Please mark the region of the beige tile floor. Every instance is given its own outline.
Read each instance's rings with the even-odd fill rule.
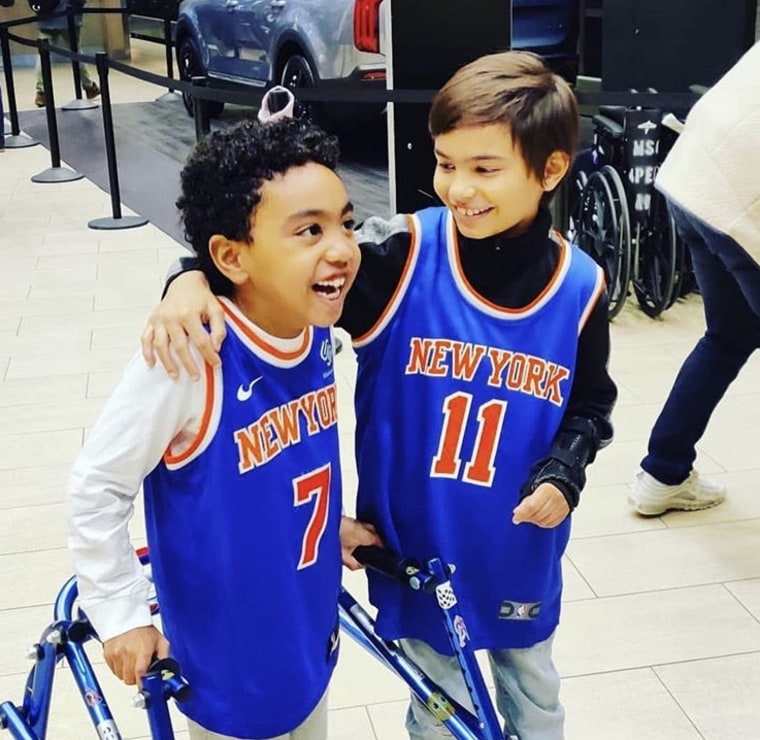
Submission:
[[[556,659],[562,675],[568,740],[758,740],[760,736],[760,494],[760,460],[757,451],[760,404],[760,362],[754,357],[728,392],[699,448],[698,468],[728,484],[730,496],[723,506],[704,512],[640,519],[628,511],[626,495],[651,426],[682,359],[702,331],[701,300],[694,295],[654,321],[629,304],[613,325],[612,371],[621,391],[615,414],[616,440],[592,467],[565,562],[565,607],[556,645]],[[65,549],[64,484],[67,471],[102,403],[134,350],[146,315],[158,296],[164,271],[181,248],[152,226],[126,231],[104,232],[87,229],[87,221],[110,213],[110,198],[87,180],[50,186],[31,183],[30,177],[50,165],[47,150],[35,147],[0,154],[0,567],[0,699],[19,701],[28,664],[23,654],[51,617],[50,604],[71,566]],[[405,688],[346,638],[331,694],[331,740],[396,740],[404,737]],[[87,739],[86,716],[65,669],[60,670],[49,735],[54,740]],[[350,399],[355,367],[350,350],[338,356],[348,510],[357,478],[350,458],[353,418]],[[148,736],[143,713],[130,707],[131,690],[118,684],[102,665],[99,675],[125,738]],[[113,87],[118,101],[155,98],[155,89],[127,82]],[[31,71],[21,70],[17,84],[20,102],[31,100]],[[363,576],[349,573],[346,585],[364,599]],[[136,521],[134,533],[138,542],[143,532]],[[146,56],[161,68],[151,49]]]

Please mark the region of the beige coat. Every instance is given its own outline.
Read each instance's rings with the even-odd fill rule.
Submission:
[[[655,185],[676,203],[718,231],[730,235],[760,264],[760,43],[756,43],[696,104],[687,117],[685,128],[660,169]]]

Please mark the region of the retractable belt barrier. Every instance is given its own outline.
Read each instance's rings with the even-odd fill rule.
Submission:
[[[360,91],[343,89],[323,81],[317,89],[298,88],[297,97],[305,102],[425,104],[430,103],[437,91],[428,89],[368,89]],[[179,80],[138,69],[116,60],[107,59],[108,67],[127,75],[163,87],[193,95],[203,100],[242,105],[257,105],[266,91],[263,87],[249,90],[239,90],[200,86],[189,81]],[[608,105],[630,107],[651,107],[669,110],[690,108],[700,96],[694,93],[609,91],[592,92],[576,91],[577,101],[582,105]],[[96,57],[50,45],[51,52],[75,61],[96,65]],[[85,8],[79,11],[85,14],[130,14],[127,8]],[[37,21],[36,15],[0,23],[0,27],[8,29]],[[22,38],[8,31],[8,38],[24,46],[39,48],[39,42]],[[69,12],[58,12],[55,17],[66,16]]]
[[[37,49],[47,81],[46,111],[51,155],[51,168],[33,177],[35,182],[64,182],[82,176],[61,166],[56,115],[50,70],[50,55],[55,54],[71,61],[77,98],[73,107],[62,106],[64,110],[83,108],[79,86],[79,63],[87,63],[97,68],[100,85],[106,155],[113,213],[111,218],[91,220],[88,225],[92,228],[129,228],[146,224],[145,219],[132,216],[122,217],[110,96],[108,88],[108,72],[112,70],[157,86],[188,95],[192,99],[195,118],[196,138],[200,138],[210,131],[208,104],[212,102],[257,108],[269,87],[246,86],[242,82],[238,88],[214,87],[209,77],[194,77],[190,80],[174,80],[172,65],[167,63],[167,76],[149,72],[109,58],[105,52],[99,52],[94,56],[80,52],[74,42],[71,49],[55,46],[46,41],[25,39],[12,32],[15,27],[37,22],[37,15],[0,23],[0,43],[6,86],[11,133],[6,139],[6,147],[10,148],[34,145],[38,142],[20,131],[11,64],[10,42]],[[294,92],[302,102],[416,105],[429,105],[437,91],[432,89],[382,89],[350,90],[323,80],[316,89],[300,88]],[[695,93],[672,93],[617,91],[586,92],[575,91],[579,105],[671,110],[689,110],[700,96]],[[75,15],[100,15],[104,14],[135,15],[129,8],[85,8],[55,13],[49,17],[69,17],[69,27],[73,25]],[[165,21],[164,38],[169,62],[173,43]],[[567,216],[561,212],[557,215],[561,221]]]

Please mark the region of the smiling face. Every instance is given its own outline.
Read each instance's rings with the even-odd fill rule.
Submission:
[[[464,126],[436,136],[434,140],[435,163],[434,186],[436,194],[451,211],[459,231],[469,238],[480,239],[502,233],[508,236],[516,236],[524,232],[535,219],[541,198],[545,191],[551,190],[559,181],[554,174],[555,158],[562,153],[554,152],[547,163],[547,174],[542,183],[529,169],[518,147],[514,145],[509,125],[498,123],[479,126]]]
[[[220,235],[211,238],[210,250],[217,266],[235,285],[234,300],[245,314],[260,327],[274,336],[294,337],[308,325],[328,326],[336,322],[342,311],[346,293],[354,281],[360,260],[360,255],[354,232],[353,208],[341,179],[328,167],[311,162],[288,170],[263,183],[260,190],[261,198],[252,215],[250,242],[231,241]]]

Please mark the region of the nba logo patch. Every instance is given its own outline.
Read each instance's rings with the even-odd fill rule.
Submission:
[[[499,614],[499,619],[520,620],[532,620],[538,618],[541,610],[541,602],[525,603],[506,600],[501,603]]]

